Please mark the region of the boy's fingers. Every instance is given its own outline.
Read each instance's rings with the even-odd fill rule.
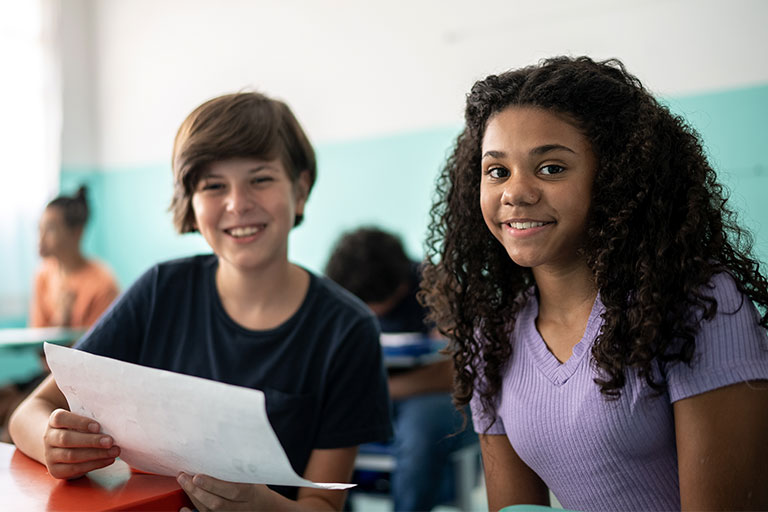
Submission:
[[[113,458],[107,458],[105,459],[101,459],[93,460],[76,464],[60,463],[56,463],[48,465],[48,470],[51,475],[56,478],[63,478],[68,479],[80,477],[90,471],[111,465],[116,460]]]
[[[113,447],[107,450],[103,449],[98,449],[84,448],[80,449],[52,448],[47,452],[46,457],[47,465],[65,464],[75,466],[84,463],[88,463],[99,460],[114,459],[119,455],[120,451],[118,447]]]
[[[86,433],[60,428],[50,428],[45,433],[45,440],[48,445],[52,447],[69,448],[95,448],[108,449],[114,446],[114,440],[110,435]]]
[[[100,425],[96,422],[89,418],[75,414],[63,409],[56,409],[51,414],[49,418],[49,426],[56,428],[62,428],[75,430],[85,432],[98,433],[100,430]]]

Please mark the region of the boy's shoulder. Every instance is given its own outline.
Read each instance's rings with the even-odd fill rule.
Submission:
[[[314,290],[315,298],[322,307],[333,310],[338,314],[342,314],[348,317],[368,318],[375,319],[373,312],[357,297],[353,294],[327,277],[315,274],[310,272]]]

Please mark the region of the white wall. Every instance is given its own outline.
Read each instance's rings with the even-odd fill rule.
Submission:
[[[315,142],[341,140],[461,123],[464,96],[473,82],[491,73],[525,65],[552,54],[588,54],[596,58],[618,57],[654,91],[663,95],[724,89],[768,82],[768,65],[764,54],[768,44],[768,2],[763,0],[532,0],[394,0],[371,2],[349,0],[64,0],[64,166],[122,168],[168,161],[175,129],[190,110],[209,97],[250,87],[287,100]]]

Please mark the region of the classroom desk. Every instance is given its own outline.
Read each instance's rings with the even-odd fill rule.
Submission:
[[[124,510],[141,511],[176,511],[183,506],[192,507],[191,503],[174,478],[132,472],[124,462],[118,459],[112,466],[91,472],[84,477],[70,481],[51,478],[44,466],[27,457],[10,444],[0,442],[0,507],[4,510],[35,511],[120,511]]]
[[[384,366],[389,370],[413,368],[448,359],[450,358],[439,351],[446,347],[447,341],[426,337],[420,333],[382,333],[380,339],[382,350]]]
[[[7,348],[35,348],[42,347],[43,342],[47,342],[62,345],[70,345],[79,339],[85,332],[86,330],[57,327],[45,327],[43,328],[8,328],[0,329],[0,347]]]

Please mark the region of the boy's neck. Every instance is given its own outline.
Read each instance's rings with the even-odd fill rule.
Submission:
[[[303,301],[309,286],[309,274],[301,268],[285,260],[266,268],[257,269],[247,272],[242,272],[221,261],[216,273],[216,287],[226,312],[240,325],[253,330],[263,330],[277,327],[293,315],[298,309]]]

